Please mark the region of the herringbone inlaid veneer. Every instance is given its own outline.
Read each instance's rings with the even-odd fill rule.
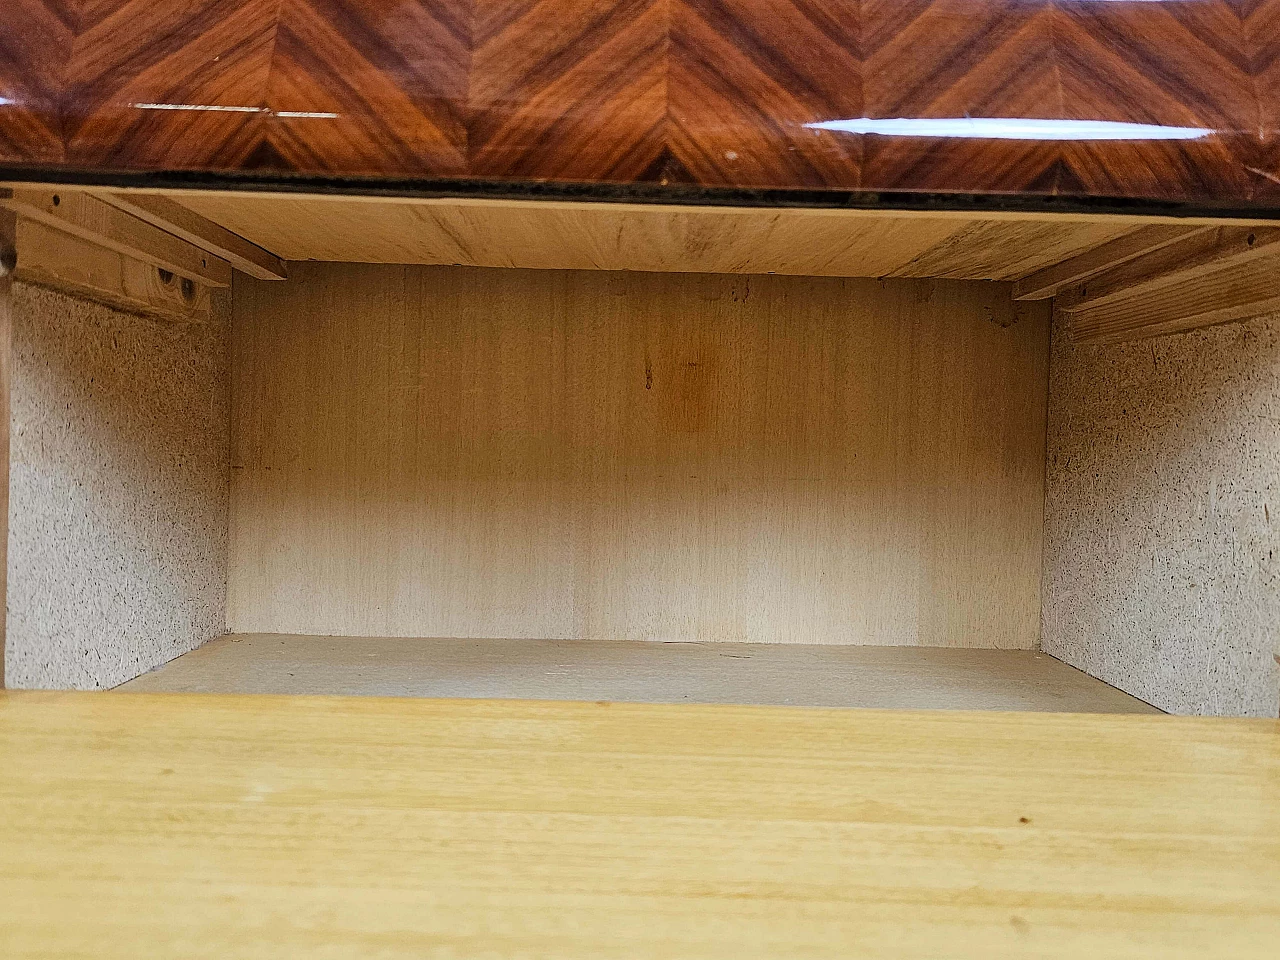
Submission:
[[[0,165],[90,171],[184,170],[327,176],[689,184],[728,187],[1034,194],[1280,205],[1280,0],[625,0],[82,0],[11,0],[0,7]],[[1104,121],[1208,132],[1185,139],[1076,140],[1051,132],[1023,139],[830,129],[817,125],[864,120]]]

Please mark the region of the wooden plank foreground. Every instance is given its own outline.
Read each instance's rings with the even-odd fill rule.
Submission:
[[[0,696],[0,956],[115,957],[1053,957],[1275,957],[1280,938],[1280,722],[1048,714],[855,711],[548,702],[10,692]]]

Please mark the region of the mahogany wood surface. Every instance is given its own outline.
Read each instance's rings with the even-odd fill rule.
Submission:
[[[896,191],[1111,198],[1280,207],[1280,0],[504,0],[8,0],[0,6],[0,168],[93,175],[154,171],[413,180],[543,181],[842,191]],[[832,120],[964,118],[1094,120],[1208,129],[1201,139],[1076,141],[894,136],[807,127]]]

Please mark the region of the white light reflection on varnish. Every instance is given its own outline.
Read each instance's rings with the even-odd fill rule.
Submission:
[[[866,118],[835,120],[804,124],[811,129],[884,136],[1055,141],[1194,140],[1214,134],[1213,129],[1095,120],[1083,120],[979,118],[908,118],[876,119]]]
[[[266,108],[247,106],[184,104],[154,103],[131,103],[132,107],[145,110],[178,111],[220,112],[249,113],[259,113],[268,112]]]
[[[337,119],[340,115],[330,112],[306,111],[273,111],[269,108],[248,106],[152,103],[131,103],[133,108],[145,110],[248,113],[272,115],[285,118],[326,119]]]

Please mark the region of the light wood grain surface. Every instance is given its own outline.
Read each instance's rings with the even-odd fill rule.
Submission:
[[[101,200],[166,232],[224,259],[233,267],[259,279],[270,280],[287,280],[287,271],[283,262],[273,255],[166,197],[113,192],[107,189],[93,193]]]
[[[297,263],[287,284],[236,278],[233,343],[230,625],[231,631],[376,636],[910,644],[1033,648],[1038,635],[1048,329],[1046,304],[1013,305],[1008,284]]]
[[[1274,958],[1280,929],[1280,723],[1176,718],[379,699],[8,693],[0,697],[0,955],[7,957],[585,957],[881,957]]]
[[[1074,309],[1066,297],[1060,305],[1070,337],[1076,342],[1107,342],[1159,336],[1234,321],[1280,310],[1280,259],[1273,257],[1240,263],[1185,284],[1176,283],[1096,306]]]
[[[73,190],[53,189],[17,189],[8,197],[0,197],[0,203],[25,218],[36,220],[49,227],[205,285],[225,288],[231,284],[232,268],[226,261],[169,233],[109,205],[89,194]]]
[[[1141,218],[1045,215],[993,216],[948,212],[913,213],[839,209],[708,207],[560,201],[280,195],[187,191],[172,194],[175,201],[285,259],[569,269],[587,269],[865,277],[926,276],[997,280],[1013,279],[1123,235],[1150,222]]]
[[[156,267],[71,234],[54,229],[39,221],[22,218],[17,223],[17,237],[20,256],[17,279],[106,304],[128,312],[184,321],[209,321],[211,314],[210,288],[171,274],[166,276]]]

